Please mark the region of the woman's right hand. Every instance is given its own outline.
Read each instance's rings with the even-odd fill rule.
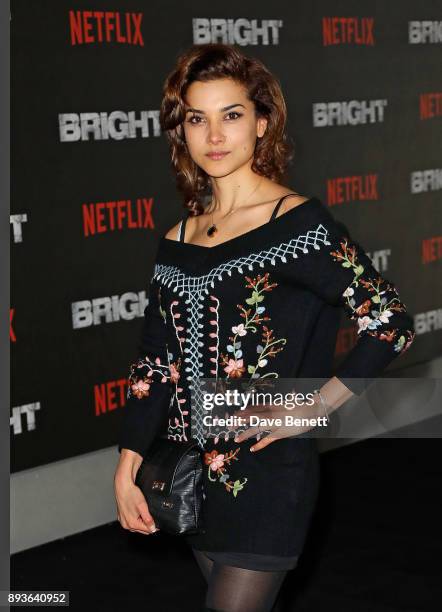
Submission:
[[[148,535],[157,531],[154,520],[149,511],[148,505],[144,496],[140,488],[135,485],[135,477],[138,469],[142,462],[143,458],[141,455],[128,449],[121,449],[120,459],[114,477],[114,489],[117,507],[117,517],[122,527],[131,531]]]

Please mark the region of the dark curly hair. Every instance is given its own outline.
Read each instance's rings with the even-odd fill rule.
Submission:
[[[160,124],[167,137],[170,146],[172,166],[176,174],[177,189],[184,195],[184,205],[192,216],[200,215],[204,211],[203,201],[211,192],[211,184],[208,176],[192,159],[187,149],[182,123],[185,119],[185,106],[184,97],[189,86],[195,81],[208,81],[229,77],[246,88],[248,99],[254,103],[256,113],[267,118],[267,128],[262,138],[257,139],[252,167],[253,171],[276,182],[285,177],[286,168],[293,155],[293,149],[285,132],[287,110],[279,81],[264,65],[260,60],[246,56],[233,45],[221,44],[203,44],[192,46],[178,57],[176,66],[166,79],[163,89],[163,97],[160,109]]]

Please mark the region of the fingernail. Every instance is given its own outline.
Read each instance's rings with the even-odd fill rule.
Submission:
[[[253,448],[252,446],[250,449],[251,452],[254,452],[255,450],[254,446]]]

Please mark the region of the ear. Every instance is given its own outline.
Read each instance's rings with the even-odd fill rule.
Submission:
[[[266,130],[268,122],[267,118],[260,116],[257,121],[257,137],[260,138],[263,136]]]

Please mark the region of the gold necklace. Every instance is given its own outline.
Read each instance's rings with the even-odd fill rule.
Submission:
[[[212,223],[210,227],[208,228],[207,232],[207,236],[212,237],[218,232],[218,229],[213,219],[213,211],[211,214]],[[262,181],[262,177],[258,182],[258,184],[257,185],[249,195],[245,201],[246,202],[248,201],[251,196],[255,193]],[[231,214],[243,206],[239,206],[234,208],[222,219],[224,219]]]

